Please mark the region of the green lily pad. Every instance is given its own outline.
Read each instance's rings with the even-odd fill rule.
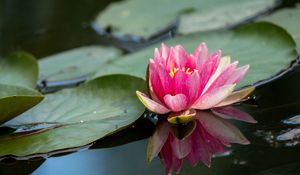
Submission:
[[[57,81],[68,80],[84,76],[91,76],[94,72],[98,70],[101,65],[107,63],[112,60],[119,57],[122,54],[120,49],[110,47],[92,46],[85,46],[87,47],[82,47],[74,49],[53,55],[43,58],[39,60],[40,72],[40,78],[49,81]]]
[[[0,113],[0,124],[1,124],[7,121],[24,112],[34,106],[42,100],[43,96],[38,92],[33,89],[36,85],[38,73],[38,67],[37,62],[33,56],[24,52],[17,52],[9,55],[0,59]]]
[[[300,26],[300,22],[299,18],[300,14],[300,5],[299,3],[296,7],[292,8],[288,8],[282,9],[273,13],[268,16],[265,17],[259,20],[264,21],[268,21],[283,27],[284,28],[290,33],[296,42],[297,46],[297,51],[300,52],[300,29],[299,31]]]
[[[179,20],[179,32],[184,34],[192,32],[209,30],[222,28],[235,25],[244,21],[258,14],[266,11],[276,5],[276,0],[263,0],[265,1],[257,0],[250,1],[230,0],[216,0],[212,1],[198,0],[183,1],[179,0],[156,0],[152,1],[144,0],[125,0],[127,1],[116,2],[111,4],[103,11],[99,14],[94,23],[96,27],[104,31],[107,29],[117,36],[122,36],[129,35],[142,37],[146,39],[163,30],[172,24]]]
[[[1,124],[9,120],[22,113],[31,108],[40,102],[43,98],[43,96],[39,93],[38,92],[31,89],[17,86],[6,85],[4,84],[0,84],[0,124]]]
[[[0,136],[0,157],[7,155],[22,156],[47,153],[63,149],[79,147],[86,145],[127,126],[139,118],[144,111],[144,108],[135,95],[136,89],[145,89],[145,83],[142,79],[125,75],[111,75],[98,78],[81,85],[77,88],[63,90],[56,93],[47,95],[44,101],[30,110],[5,124],[9,126],[16,126],[19,128],[40,128],[35,131],[31,129],[31,132],[7,134]]]
[[[226,28],[236,25],[243,22],[248,19],[254,17],[257,15],[267,11],[272,8],[274,8],[276,4],[274,0],[262,0],[264,1],[258,0],[247,1],[233,0],[221,0],[217,1],[206,1],[201,3],[203,4],[212,3],[214,7],[202,9],[194,13],[190,14],[185,14],[180,17],[180,21],[179,25],[178,32],[182,34],[186,34],[217,29]]]
[[[3,84],[13,85],[18,86],[31,88],[35,88],[37,83],[38,73],[38,65],[36,59],[31,55],[27,53],[23,52],[15,52],[6,57],[0,58],[0,83]]]
[[[230,55],[233,60],[238,60],[241,65],[250,64],[250,69],[245,78],[240,82],[239,87],[254,84],[261,80],[269,79],[281,71],[287,69],[290,65],[292,61],[296,59],[297,55],[295,48],[295,42],[285,30],[270,23],[263,22],[259,23],[256,23],[245,25],[233,31],[220,31],[206,32],[178,37],[175,38],[166,42],[169,46],[173,46],[177,44],[183,45],[190,54],[197,47],[200,42],[206,42],[211,52],[221,48],[223,55]],[[96,76],[114,73],[119,73],[128,74],[145,78],[146,69],[149,58],[153,58],[155,47],[160,47],[160,44],[156,44],[155,46],[133,54],[124,57],[112,62],[104,67],[98,70]]]

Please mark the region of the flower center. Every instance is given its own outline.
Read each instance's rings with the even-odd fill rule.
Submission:
[[[174,67],[174,68],[170,70],[169,75],[172,77],[170,78],[174,78],[174,77],[177,71],[178,72],[180,69],[178,67]],[[181,70],[188,75],[191,75],[193,72],[194,71],[189,68],[182,67]]]

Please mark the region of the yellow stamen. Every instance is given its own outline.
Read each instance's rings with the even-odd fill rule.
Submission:
[[[190,75],[194,72],[191,70],[189,69],[191,68],[187,68],[185,72],[186,74]]]
[[[174,68],[170,70],[169,75],[172,77],[170,78],[174,78],[174,77],[176,73],[179,69],[179,68],[174,67]],[[188,68],[186,69],[185,67],[183,67],[180,69],[188,75],[191,75],[193,72],[194,71],[189,69],[191,68]]]
[[[172,78],[173,78],[175,74],[174,73],[172,69],[169,74]]]

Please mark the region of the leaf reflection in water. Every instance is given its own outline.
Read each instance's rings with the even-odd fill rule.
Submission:
[[[236,113],[232,113],[233,117],[229,117],[228,113],[221,115],[222,110],[218,110],[218,112],[204,111],[197,111],[197,113],[194,120],[186,124],[175,125],[171,124],[166,120],[159,121],[159,122],[153,135],[151,136],[148,144],[147,157],[148,163],[155,157],[159,155],[165,168],[166,174],[172,174],[172,171],[179,173],[181,169],[184,158],[188,161],[190,165],[194,167],[200,161],[210,168],[211,164],[211,158],[215,155],[228,155],[231,151],[227,149],[232,143],[236,143],[245,145],[250,143],[244,136],[239,129],[225,119],[237,119],[236,116],[246,115],[247,119],[243,118],[243,121],[247,121],[251,124],[257,122],[249,115],[236,109],[229,111],[234,111]]]
[[[291,117],[282,121],[284,124],[295,125],[299,125],[300,123],[300,115],[296,115],[296,116]]]

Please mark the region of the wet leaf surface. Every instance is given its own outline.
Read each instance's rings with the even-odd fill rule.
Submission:
[[[43,96],[38,92],[32,89],[36,87],[38,72],[38,67],[37,62],[33,56],[24,52],[16,52],[4,57],[0,58],[0,112],[0,124],[1,124],[7,121],[24,112],[34,106],[42,100]]]
[[[172,24],[176,23],[177,19],[179,22],[179,32],[185,34],[193,32],[224,28],[235,25],[258,14],[266,11],[275,6],[276,1],[272,0],[266,0],[262,1],[258,0],[250,1],[226,0],[209,1],[199,0],[188,1],[172,0],[167,0],[161,1],[157,0],[153,1],[141,0],[129,0],[125,1],[117,2],[111,4],[102,12],[98,16],[95,21],[95,27],[102,29],[102,33],[111,33],[117,36],[124,36],[129,35],[141,37],[146,39],[162,31]]]
[[[41,94],[34,90],[22,87],[0,84],[0,124],[1,124],[13,118],[31,108],[40,102],[43,98]]]
[[[53,94],[47,95],[44,101],[32,109],[4,125],[10,126],[19,127],[41,123],[55,123],[62,126],[51,128],[42,132],[35,131],[33,134],[19,135],[21,133],[1,135],[0,140],[0,156],[10,155],[19,156],[24,156],[36,154],[44,154],[58,150],[83,146],[95,141],[105,136],[113,133],[132,123],[140,117],[144,110],[144,108],[135,95],[135,89],[144,89],[145,82],[141,79],[124,75],[113,75],[101,77],[86,83],[74,89],[67,89]]]
[[[300,4],[297,4],[296,7],[292,8],[287,8],[281,9],[259,20],[264,21],[268,21],[278,25],[282,27],[288,31],[297,43],[297,51],[300,52],[300,29],[299,31],[300,26],[300,22],[299,18],[300,12]]]
[[[36,60],[33,56],[27,53],[23,52],[14,52],[5,57],[0,58],[0,82],[1,84],[5,84],[24,87],[31,88],[35,88],[36,86],[38,75],[39,68]]]
[[[58,81],[69,80],[85,76],[88,77],[92,76],[98,69],[101,69],[101,66],[107,64],[111,61],[121,56],[121,50],[112,47],[92,46],[84,46],[86,47],[81,47],[66,51],[43,58],[39,61],[39,65],[41,70],[40,73],[40,80],[51,81]]]

